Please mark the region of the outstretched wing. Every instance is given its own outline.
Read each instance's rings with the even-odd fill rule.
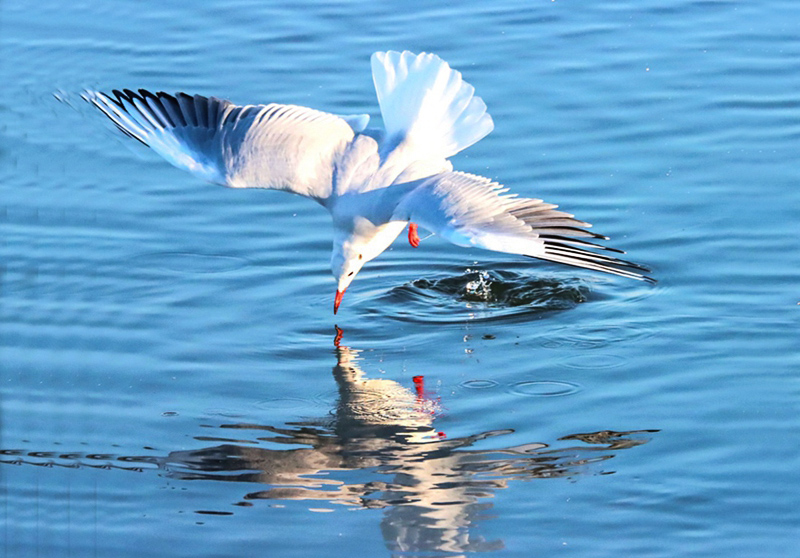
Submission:
[[[111,95],[94,91],[86,91],[82,97],[99,109],[124,133],[149,146],[178,168],[184,169],[208,181],[232,187],[256,187],[284,190],[322,200],[330,195],[335,160],[353,138],[355,130],[360,131],[367,124],[363,116],[343,117],[299,106],[274,104],[238,106],[225,100],[181,93],[171,95],[163,92],[153,93],[140,89],[137,93],[127,89],[122,91],[114,90]]]
[[[452,69],[444,60],[433,54],[389,51],[373,53],[371,60],[372,73],[386,133],[381,143],[381,154],[383,161],[379,183],[386,184],[407,182],[451,170],[452,166],[445,160],[474,144],[492,131],[494,125],[483,100],[474,94],[474,87],[464,81],[460,72]]]
[[[556,205],[546,203],[541,200],[516,197],[500,185],[486,178],[460,172],[447,172],[426,179],[400,199],[392,219],[412,221],[460,246],[474,246],[490,250],[527,256],[650,282],[655,280],[643,274],[649,271],[644,266],[612,256],[608,252],[625,253],[590,241],[608,239],[604,236],[588,231],[589,224],[576,219],[570,214],[556,209]]]
[[[416,147],[421,155],[446,159],[475,143],[492,131],[493,122],[482,99],[474,94],[474,87],[463,81],[461,73],[450,68],[447,62],[433,54],[389,51],[374,53],[371,58],[373,78],[387,136],[398,141],[408,141]]]

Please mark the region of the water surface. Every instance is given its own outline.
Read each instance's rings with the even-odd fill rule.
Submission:
[[[204,3],[10,2],[0,5],[0,465],[2,553],[6,556],[141,556],[144,547],[154,556],[458,556],[483,552],[499,556],[796,556],[800,454],[798,325],[800,94],[800,8],[787,0],[753,3],[688,1],[429,3],[422,9],[405,3],[212,1]],[[434,51],[460,70],[486,102],[497,126],[491,135],[454,159],[455,167],[500,181],[521,194],[560,204],[654,270],[658,286],[452,246],[432,236],[416,250],[401,241],[360,273],[334,321],[328,215],[309,201],[275,192],[224,189],[203,184],[105,126],[76,96],[82,89],[131,87],[218,95],[240,103],[289,102],[339,113],[367,112],[379,118],[369,71],[369,54],[383,48]]]

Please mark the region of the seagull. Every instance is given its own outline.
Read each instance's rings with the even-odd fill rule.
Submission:
[[[81,96],[111,120],[124,134],[148,146],[173,165],[211,183],[237,188],[263,188],[286,191],[313,199],[331,212],[334,227],[331,269],[337,283],[333,314],[338,311],[343,295],[363,265],[384,252],[408,225],[408,241],[414,248],[420,244],[418,226],[460,246],[526,256],[649,282],[648,268],[612,255],[625,252],[593,242],[609,238],[588,230],[591,225],[539,199],[519,197],[489,178],[454,170],[449,158],[487,136],[495,127],[484,102],[458,72],[435,54],[388,51],[372,54],[371,67],[384,129],[368,129],[369,115],[338,115],[300,106],[280,104],[240,106],[226,100],[183,93],[115,90],[110,94],[87,89]]]

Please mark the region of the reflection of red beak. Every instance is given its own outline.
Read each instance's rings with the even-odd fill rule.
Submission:
[[[337,290],[335,297],[334,304],[334,314],[338,313],[337,312],[345,291],[341,291]]]

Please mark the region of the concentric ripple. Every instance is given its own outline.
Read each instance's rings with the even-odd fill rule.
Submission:
[[[466,320],[487,321],[515,316],[529,316],[570,309],[590,298],[590,288],[581,280],[526,275],[511,271],[479,270],[467,268],[461,274],[431,278],[421,278],[391,290],[381,297],[382,308],[391,308],[398,320],[428,323],[457,323]]]
[[[490,389],[498,386],[499,384],[497,381],[489,379],[472,379],[462,382],[460,385],[463,387],[471,389]]]
[[[512,394],[529,397],[555,397],[571,395],[580,391],[581,386],[577,384],[569,382],[557,380],[530,380],[516,383],[511,386],[510,390]]]
[[[565,347],[581,349],[592,349],[601,348],[616,343],[647,338],[652,334],[652,330],[644,323],[626,321],[620,324],[596,324],[563,326],[549,331],[542,339],[541,344],[547,348],[558,348]]]

